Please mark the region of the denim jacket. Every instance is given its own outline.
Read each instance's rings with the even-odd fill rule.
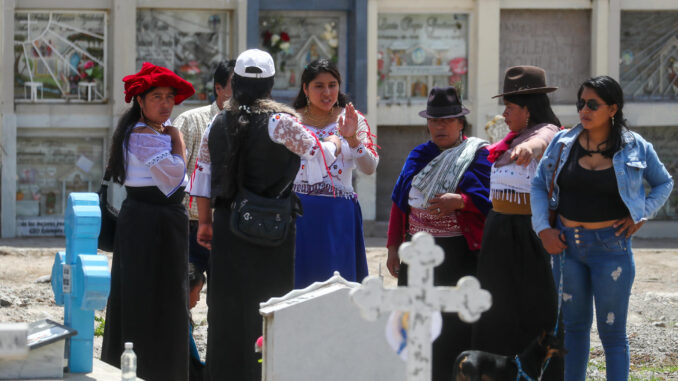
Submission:
[[[635,223],[652,218],[668,198],[673,188],[673,179],[659,159],[652,145],[635,132],[625,131],[622,136],[623,141],[621,149],[615,153],[612,160],[620,196]],[[557,133],[547,148],[537,168],[536,174],[532,181],[531,190],[532,225],[536,234],[550,227],[548,220],[549,209],[557,210],[559,197],[558,177],[569,156],[573,144],[584,129],[580,124],[569,130],[563,130]],[[556,172],[556,179],[552,196],[549,201],[548,194],[554,169]],[[643,183],[644,178],[651,187],[650,192],[646,195]],[[561,145],[564,145],[561,155],[557,157]]]

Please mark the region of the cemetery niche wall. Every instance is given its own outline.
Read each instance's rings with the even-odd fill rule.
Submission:
[[[276,66],[276,72],[273,96],[282,102],[291,103],[298,93],[301,85],[301,76],[306,66],[311,62],[320,58],[328,59],[337,65],[342,76],[342,91],[346,91],[346,59],[345,55],[346,47],[346,15],[342,12],[302,11],[261,11],[259,18],[259,47],[272,55]]]
[[[63,216],[66,209],[68,194],[72,192],[92,192],[98,189],[103,173],[104,150],[102,138],[21,137],[17,139],[17,181],[16,202],[17,236],[64,236]]]
[[[166,67],[191,83],[197,92],[186,100],[190,103],[209,103],[214,100],[213,91],[213,71],[217,63],[230,58],[230,42],[231,36],[230,13],[226,12],[185,10],[179,11],[152,9],[139,9],[137,13],[136,34],[137,53],[136,68],[140,69],[143,63],[147,61],[157,65]]]
[[[534,65],[542,68],[547,72],[547,85],[560,87],[557,91],[549,94],[552,104],[576,104],[576,94],[581,83],[590,77],[591,53],[591,14],[589,10],[502,10],[500,24],[500,67],[499,77],[502,84],[506,68],[518,65]]]
[[[385,13],[378,16],[378,49],[377,58],[379,102],[388,104],[417,99],[424,103],[431,88],[436,87],[455,86],[466,100],[467,96],[468,82],[468,14],[391,14]]]
[[[678,177],[678,126],[646,127],[634,127],[633,125],[631,129],[640,134],[648,141],[652,143],[654,148],[658,155],[660,160],[664,165],[669,173],[673,176],[674,182]],[[678,187],[674,186],[668,200],[653,219],[656,220],[678,220]],[[646,182],[646,192],[649,192],[649,187]]]
[[[76,13],[45,11],[16,11],[14,18],[14,93],[16,102],[104,102],[107,97],[107,85],[106,76],[107,58],[106,54],[107,42],[106,26],[108,21],[106,12],[96,11],[80,11]]]
[[[678,101],[678,11],[666,11],[646,12],[624,11],[621,15],[620,58],[620,77],[625,99],[632,101]]]

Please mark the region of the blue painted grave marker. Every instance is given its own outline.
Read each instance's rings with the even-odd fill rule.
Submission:
[[[66,252],[57,252],[52,270],[52,287],[57,305],[64,305],[64,324],[78,331],[76,336],[72,337],[68,347],[69,369],[70,373],[88,373],[92,371],[93,359],[94,311],[105,308],[110,288],[110,273],[106,256],[97,254],[98,239],[101,223],[101,212],[99,206],[99,196],[95,193],[71,193],[68,198],[65,219]]]

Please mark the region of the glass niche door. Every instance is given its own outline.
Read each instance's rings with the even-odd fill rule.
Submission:
[[[17,181],[16,202],[17,236],[63,236],[63,218],[68,196],[71,192],[97,192],[103,175],[104,148],[103,137],[17,137]]]
[[[275,61],[276,71],[273,97],[280,102],[291,104],[297,96],[301,86],[301,76],[306,66],[311,62],[320,58],[327,58],[336,64],[342,76],[342,91],[346,91],[346,14],[342,12],[296,11],[261,11],[259,19],[259,42],[260,48],[269,52]]]

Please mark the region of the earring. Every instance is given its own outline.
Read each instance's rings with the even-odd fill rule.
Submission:
[[[614,126],[615,122],[614,118],[614,114],[610,119],[611,119],[611,125]]]
[[[309,107],[310,101],[307,95],[306,96],[306,104],[305,113],[309,114]]]
[[[528,128],[529,124],[529,118],[530,120],[529,115],[525,122],[525,126],[523,127]]]

